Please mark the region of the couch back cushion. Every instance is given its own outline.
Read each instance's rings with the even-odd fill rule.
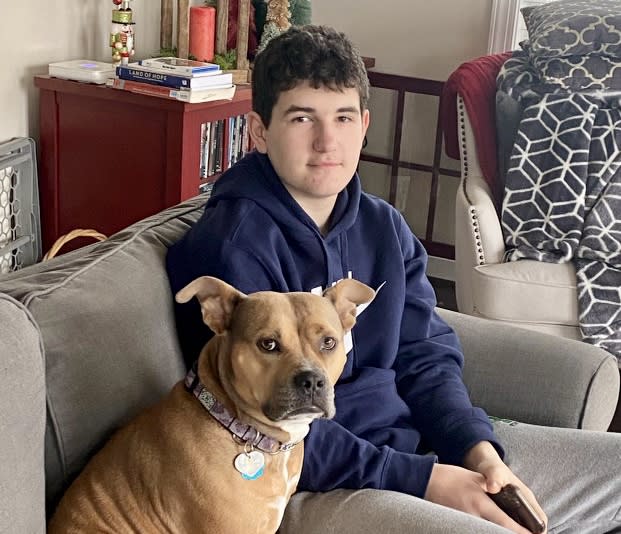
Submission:
[[[47,393],[46,456],[46,499],[49,507],[54,506],[60,495],[90,457],[115,430],[138,412],[159,399],[182,377],[185,371],[176,333],[171,294],[164,262],[168,246],[180,238],[201,214],[207,197],[200,196],[137,223],[105,241],[14,273],[0,280],[0,290],[22,302],[30,311],[40,330],[44,346]]]

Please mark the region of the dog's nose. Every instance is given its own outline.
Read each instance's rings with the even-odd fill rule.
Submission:
[[[303,371],[296,375],[294,379],[294,383],[297,389],[305,393],[311,395],[323,389],[325,384],[324,377],[313,371]]]

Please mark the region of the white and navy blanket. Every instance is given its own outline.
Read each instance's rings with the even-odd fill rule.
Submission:
[[[501,218],[507,252],[506,261],[513,261],[525,258],[555,263],[574,262],[577,276],[579,322],[583,340],[608,350],[621,360],[621,93],[617,91],[567,92],[540,83],[525,54],[517,54],[506,62],[498,78],[498,89],[521,103],[522,113],[506,176]]]

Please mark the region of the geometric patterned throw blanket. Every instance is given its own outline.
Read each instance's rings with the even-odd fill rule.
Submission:
[[[505,258],[508,262],[525,258],[555,263],[574,262],[577,276],[579,322],[583,340],[612,352],[621,362],[621,93],[572,93],[550,90],[536,84],[536,80],[522,59],[516,58],[499,76],[499,86],[522,102],[523,111],[506,178],[501,218],[507,253]]]

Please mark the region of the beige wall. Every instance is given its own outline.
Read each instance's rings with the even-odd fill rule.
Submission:
[[[387,72],[444,80],[462,61],[485,54],[488,38],[492,0],[386,0],[382,2],[375,0],[312,0],[313,10],[313,22],[320,24],[329,24],[347,33],[359,47],[362,53],[376,58],[376,70]]]
[[[492,0],[388,0],[380,3],[375,0],[313,0],[313,22],[333,26],[348,34],[364,54],[375,58],[378,71],[444,80],[462,61],[484,54],[487,46]],[[33,75],[47,73],[47,63],[69,59],[85,58],[103,61],[109,61],[107,41],[113,4],[111,0],[30,0],[20,1],[0,0],[0,49],[4,50],[0,79],[0,142],[15,136],[38,137],[38,96],[32,82]],[[408,100],[402,152],[404,157],[428,159],[434,118],[433,102]],[[132,5],[136,27],[136,58],[142,58],[157,51],[159,44],[159,2],[155,0],[133,0]],[[391,127],[391,110],[394,102],[390,94],[374,91],[371,106],[373,127],[369,135],[369,150],[386,155],[391,151],[387,134]],[[420,229],[426,216],[425,192],[429,189],[426,178],[403,173],[400,184],[405,197],[400,205],[413,228]],[[452,242],[453,228],[453,203],[456,179],[442,179],[440,209],[437,218],[437,239]],[[367,165],[362,167],[366,187],[381,195],[386,189],[385,168]],[[448,160],[447,165],[457,168],[456,163]],[[201,0],[192,0],[192,4],[201,5]]]
[[[492,5],[492,0],[434,0],[390,0],[383,2],[368,0],[313,0],[313,21],[320,24],[329,24],[347,33],[363,54],[376,58],[376,71],[440,80],[445,80],[461,62],[486,54]],[[428,164],[432,162],[437,100],[429,97],[411,96],[406,98],[403,137],[401,147],[402,159]],[[425,232],[430,184],[429,175],[402,169],[399,176],[399,197],[397,205],[416,234],[420,236]],[[391,134],[393,128],[394,92],[373,89],[370,102],[371,118],[367,150],[375,155],[390,156],[392,151]],[[454,202],[458,179],[441,176],[438,191],[439,196],[434,226],[434,240],[451,244],[454,239]],[[387,167],[375,164],[361,163],[360,172],[365,189],[386,199],[389,187]],[[441,165],[458,170],[458,162],[444,157]]]

